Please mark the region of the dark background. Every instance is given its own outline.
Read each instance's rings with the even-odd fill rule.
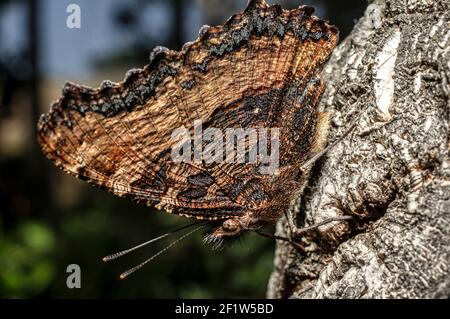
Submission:
[[[274,241],[251,233],[226,251],[216,252],[203,245],[200,234],[193,235],[146,266],[143,270],[124,281],[118,280],[118,274],[149,256],[169,243],[169,238],[110,264],[103,264],[101,257],[147,240],[186,223],[184,218],[170,215],[117,198],[111,194],[94,188],[59,171],[42,155],[35,141],[35,125],[40,114],[48,110],[50,102],[58,97],[64,81],[72,81],[95,86],[105,79],[120,81],[128,69],[142,66],[147,63],[149,53],[154,46],[162,45],[179,50],[184,42],[194,40],[202,24],[221,24],[232,14],[245,8],[246,0],[74,0],[10,1],[0,0],[0,297],[87,298],[116,297],[133,298],[174,298],[263,297],[272,268]],[[356,19],[361,16],[366,5],[365,0],[333,0],[293,1],[269,1],[290,8],[303,4],[313,4],[319,17],[329,20],[340,29],[342,39],[350,31]],[[73,263],[80,265],[82,272],[82,288],[69,290],[66,286],[66,266]],[[68,29],[66,8],[71,2],[81,6],[82,29]]]

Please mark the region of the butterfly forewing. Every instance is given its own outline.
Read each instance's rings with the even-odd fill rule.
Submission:
[[[203,161],[175,162],[171,156],[174,145],[173,132],[179,128],[185,128],[193,135],[195,121],[203,122],[203,130],[213,127],[224,131],[228,128],[280,128],[280,153],[282,166],[292,166],[305,158],[316,123],[317,103],[324,88],[317,75],[337,42],[337,29],[312,16],[311,7],[300,7],[294,10],[283,10],[278,6],[269,6],[263,1],[251,1],[245,11],[232,17],[223,25],[203,29],[197,40],[184,46],[180,53],[157,47],[152,54],[150,64],[139,70],[130,71],[122,83],[104,82],[100,88],[93,89],[69,83],[65,85],[62,97],[54,103],[49,113],[42,116],[38,126],[38,140],[46,156],[66,172],[112,192],[119,196],[126,196],[137,202],[194,218],[221,219],[239,215],[251,208],[256,197],[257,185],[272,198],[284,194],[270,194],[273,178],[263,174],[257,169],[261,164],[259,159],[251,163],[226,161],[208,162]]]

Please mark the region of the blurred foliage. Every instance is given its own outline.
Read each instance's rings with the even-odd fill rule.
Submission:
[[[0,273],[0,297],[27,297],[39,295],[47,288],[49,283],[54,279],[56,271],[56,265],[52,262],[54,249],[56,240],[54,234],[46,224],[28,221],[17,226],[17,229],[11,234],[0,233],[0,267],[2,270]]]
[[[213,251],[202,243],[200,231],[163,254],[125,281],[119,281],[118,275],[166,246],[179,235],[172,236],[108,264],[101,262],[102,257],[140,243],[185,224],[186,219],[134,204],[92,187],[60,172],[44,158],[35,142],[34,129],[40,110],[38,104],[47,104],[42,96],[55,90],[42,80],[45,74],[39,74],[38,39],[44,36],[35,25],[41,19],[36,8],[39,0],[0,0],[0,14],[11,3],[20,3],[30,19],[24,21],[29,47],[13,56],[0,54],[0,297],[15,298],[41,297],[46,298],[175,298],[264,297],[267,283],[272,268],[274,241],[251,233],[225,251]],[[165,1],[159,0],[136,0],[121,2],[110,19],[135,39],[126,50],[108,52],[107,56],[97,60],[97,66],[105,70],[115,70],[118,64],[133,60],[136,65],[143,65],[152,47],[159,44],[178,49],[184,41],[194,39],[183,31],[190,25],[215,24],[222,22],[235,11],[242,9],[245,1],[230,0],[225,4],[216,0]],[[362,13],[365,1],[317,1],[307,1],[328,10],[330,19],[346,32],[350,30],[354,18]],[[166,39],[160,44],[146,32],[145,19],[142,15],[146,6],[156,3],[169,7],[171,26],[164,34]],[[70,290],[66,286],[66,266],[74,263],[80,265],[82,273],[82,288]],[[194,9],[201,13],[202,21],[190,21],[185,13]],[[291,7],[299,2],[284,0],[283,5]]]

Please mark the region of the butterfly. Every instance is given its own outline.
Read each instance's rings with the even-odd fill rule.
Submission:
[[[197,39],[187,44],[178,52],[157,46],[151,54],[149,64],[143,68],[130,70],[121,83],[105,81],[97,89],[66,82],[61,96],[39,120],[37,138],[44,154],[57,166],[69,174],[109,191],[118,196],[171,213],[193,219],[210,221],[212,228],[206,236],[207,240],[218,245],[226,238],[234,238],[246,231],[257,230],[277,222],[286,211],[291,201],[301,194],[310,171],[304,166],[312,156],[321,152],[326,147],[329,116],[318,111],[318,103],[324,90],[324,84],[319,75],[338,40],[338,29],[313,15],[314,9],[308,6],[301,6],[292,10],[284,10],[278,5],[269,5],[263,0],[251,0],[244,11],[234,15],[222,25],[202,28]],[[197,122],[202,123],[204,133],[209,127],[224,133],[228,130],[253,129],[258,139],[262,132],[277,129],[276,140],[270,140],[266,146],[270,148],[277,143],[277,169],[270,173],[264,172],[265,159],[249,150],[244,150],[244,154],[231,142],[223,146],[218,142],[196,141]],[[211,150],[215,160],[174,160],[174,148],[187,145],[191,141],[199,151]],[[181,141],[173,138],[174,132],[181,129],[188,135]],[[224,148],[233,154],[228,161],[221,152]],[[250,144],[250,134],[240,139]],[[262,151],[259,143],[255,151]]]

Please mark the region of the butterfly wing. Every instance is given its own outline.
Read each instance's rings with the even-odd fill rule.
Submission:
[[[104,82],[98,90],[69,83],[65,85],[62,96],[40,120],[38,126],[38,141],[45,155],[65,172],[108,190],[121,197],[125,196],[135,201],[189,217],[213,219],[221,219],[242,214],[248,207],[253,190],[246,189],[246,185],[257,185],[259,179],[264,179],[254,168],[262,163],[175,163],[170,156],[175,143],[171,136],[175,129],[183,127],[192,132],[195,120],[200,120],[206,127],[215,127],[223,130],[230,127],[271,127],[280,125],[279,117],[289,86],[307,88],[307,80],[327,59],[337,40],[337,29],[312,16],[312,7],[302,7],[289,11],[283,10],[278,6],[269,6],[263,1],[251,1],[245,11],[230,18],[224,25],[202,29],[197,40],[184,46],[181,52],[158,48],[152,52],[150,64],[142,69],[130,71],[121,83]],[[248,183],[250,179],[257,182]]]

